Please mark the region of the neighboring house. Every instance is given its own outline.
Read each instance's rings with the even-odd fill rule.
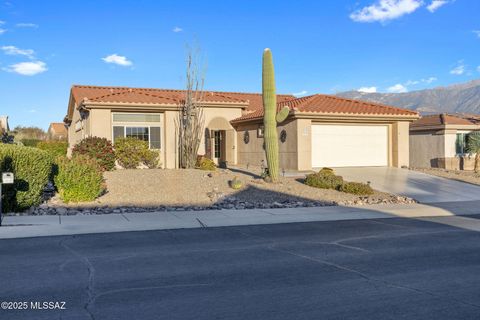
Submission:
[[[457,114],[437,114],[425,116],[410,125],[410,164],[412,167],[425,168],[434,167],[438,168],[468,170],[473,169],[474,159],[468,153],[466,149],[469,135],[473,131],[480,130],[480,116]]]
[[[0,133],[9,132],[10,130],[8,122],[8,116],[0,116]]]
[[[383,166],[409,166],[409,123],[420,118],[416,112],[377,104],[323,95],[315,95],[299,98],[289,95],[277,95],[279,109],[287,104],[291,110],[287,120],[278,125],[280,152],[280,168],[292,170],[309,170],[316,167]],[[104,137],[113,141],[118,137],[132,136],[147,141],[152,149],[159,149],[163,168],[177,168],[178,150],[176,125],[179,114],[179,107],[184,97],[184,90],[149,89],[117,87],[72,86],[66,122],[70,149],[84,137],[95,136]],[[262,94],[206,91],[203,98],[205,129],[199,154],[204,154],[218,163],[259,165],[264,159],[262,121]]]
[[[62,140],[67,139],[68,133],[65,123],[50,123],[50,125],[47,132],[49,139],[56,140]]]

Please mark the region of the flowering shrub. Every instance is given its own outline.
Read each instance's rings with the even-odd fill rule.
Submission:
[[[91,137],[84,139],[76,145],[74,147],[72,151],[72,156],[84,155],[91,158],[97,161],[103,171],[108,171],[114,169],[115,165],[115,155],[112,144],[110,141],[105,138],[95,137]]]

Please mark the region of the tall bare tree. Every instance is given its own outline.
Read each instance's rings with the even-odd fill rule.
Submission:
[[[198,151],[200,146],[204,128],[205,121],[202,103],[204,96],[203,85],[204,87],[204,71],[200,69],[199,60],[200,58],[198,49],[187,48],[186,71],[186,88],[180,111],[177,125],[179,140],[179,166],[182,168],[194,168],[197,160]]]

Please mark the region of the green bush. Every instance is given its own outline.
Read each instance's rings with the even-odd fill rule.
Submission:
[[[115,165],[115,156],[112,144],[110,141],[105,138],[93,137],[88,138],[84,139],[76,145],[74,147],[72,151],[72,156],[84,155],[96,160],[102,169],[102,170],[107,171],[114,169]]]
[[[48,181],[52,171],[52,161],[50,156],[44,151],[34,148],[10,144],[0,144],[0,172],[13,172],[15,176],[15,181],[13,185],[3,185],[4,205],[4,211],[8,212],[12,211],[19,212],[41,203],[42,199],[43,190]]]
[[[374,192],[370,185],[369,184],[354,182],[346,182],[340,186],[339,191],[340,191],[357,195],[370,195],[374,193]]]
[[[229,183],[231,188],[237,190],[242,188],[243,186],[243,185],[242,181],[238,179],[239,178],[235,176]]]
[[[315,173],[307,175],[304,183],[307,185],[318,188],[327,189],[338,189],[343,183],[343,178],[334,174],[329,172],[325,173],[317,172],[319,173]]]
[[[93,201],[105,191],[102,173],[102,169],[96,161],[87,156],[78,155],[69,159],[65,157],[59,157],[56,159],[57,171],[54,178],[54,181],[60,196],[64,202],[78,202]]]
[[[127,169],[134,169],[143,164],[149,168],[154,168],[158,166],[158,160],[159,152],[149,149],[147,142],[140,140],[136,138],[129,137],[127,138],[120,138],[115,140],[115,155],[118,162],[121,166]]]
[[[62,156],[66,156],[68,147],[68,143],[64,141],[55,141],[51,140],[53,141],[42,141],[38,143],[36,147],[40,149],[45,151],[54,157]]]
[[[196,168],[200,169],[201,170],[215,171],[216,170],[216,166],[212,159],[210,159],[204,156],[198,156],[197,159]]]
[[[21,139],[20,141],[23,146],[30,147],[37,147],[38,143],[39,143],[43,140],[37,139]]]

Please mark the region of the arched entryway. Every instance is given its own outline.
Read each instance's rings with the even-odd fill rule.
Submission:
[[[235,158],[235,132],[233,128],[230,124],[227,119],[220,117],[215,117],[208,122],[205,131],[205,144],[206,156],[214,160],[217,165],[228,164],[234,164]]]

